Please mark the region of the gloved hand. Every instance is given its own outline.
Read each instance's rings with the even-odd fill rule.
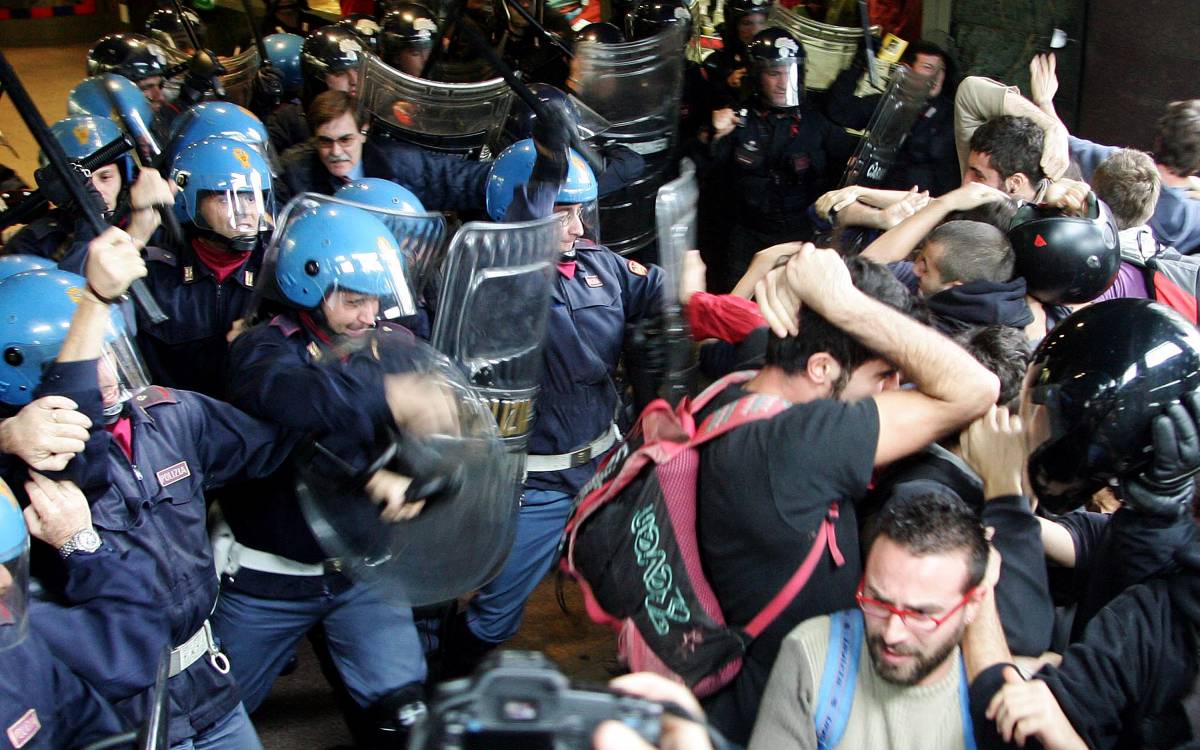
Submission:
[[[1200,393],[1192,392],[1183,397],[1181,404],[1173,404],[1161,415],[1155,418],[1152,427],[1154,457],[1149,467],[1139,475],[1123,481],[1121,485],[1122,500],[1135,510],[1150,515],[1173,518],[1185,512],[1194,499],[1195,491],[1192,477],[1200,468],[1200,397]]]
[[[543,112],[536,118],[533,129],[532,136],[536,144],[548,154],[561,155],[565,162],[565,154],[577,134],[575,120],[561,102],[553,101],[543,103]]]
[[[283,75],[272,65],[261,65],[254,78],[252,95],[256,108],[264,111],[273,109],[282,99],[284,88]]]

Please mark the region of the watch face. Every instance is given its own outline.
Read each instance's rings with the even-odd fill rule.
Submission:
[[[85,552],[93,552],[100,548],[101,542],[99,535],[94,530],[88,529],[80,532],[74,538],[78,550]]]

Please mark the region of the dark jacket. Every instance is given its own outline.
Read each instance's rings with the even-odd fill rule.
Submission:
[[[929,297],[926,302],[933,317],[933,324],[940,331],[947,334],[953,334],[973,327],[999,324],[1021,329],[1033,322],[1033,316],[1025,299],[1026,281],[1020,277],[1008,282],[973,281],[950,287]]]

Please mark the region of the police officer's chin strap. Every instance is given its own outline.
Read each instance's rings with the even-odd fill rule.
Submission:
[[[123,416],[128,416],[128,410],[129,398],[126,396],[112,404],[104,406],[103,411],[104,422],[106,426],[117,423]]]
[[[209,243],[232,253],[246,254],[252,252],[258,243],[259,237],[257,233],[246,235],[238,235],[231,238],[210,229],[197,226],[197,235]]]

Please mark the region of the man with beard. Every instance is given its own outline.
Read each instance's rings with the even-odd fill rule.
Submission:
[[[749,749],[832,747],[840,742],[845,747],[961,748],[972,730],[968,714],[967,685],[959,645],[967,625],[975,618],[986,588],[981,586],[988,568],[988,545],[978,517],[959,499],[934,492],[887,504],[875,522],[873,539],[856,596],[859,608],[806,620],[785,639],[765,694]]]

